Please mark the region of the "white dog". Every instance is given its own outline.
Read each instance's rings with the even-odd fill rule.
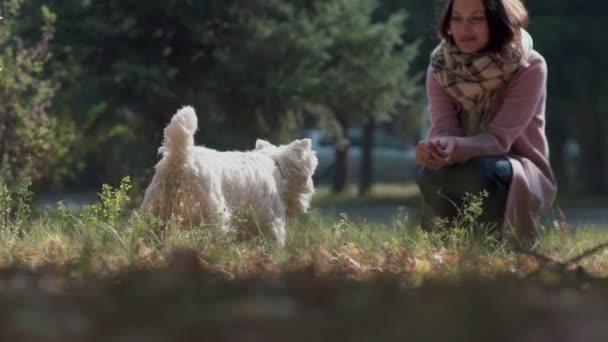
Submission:
[[[257,140],[255,150],[243,152],[221,152],[211,149],[194,145],[194,134],[197,129],[197,118],[193,108],[187,105],[178,111],[164,131],[164,143],[158,150],[164,156],[155,167],[155,174],[147,190],[141,207],[143,211],[150,212],[165,220],[169,219],[173,214],[183,224],[193,226],[205,223],[217,224],[225,233],[236,225],[244,236],[257,233],[258,229],[271,232],[280,246],[284,246],[286,233],[285,228],[287,219],[307,211],[314,192],[312,177],[318,163],[316,154],[311,148],[311,139],[296,140],[287,145],[276,146],[266,141]],[[236,223],[231,220],[237,215],[246,216],[242,222]]]

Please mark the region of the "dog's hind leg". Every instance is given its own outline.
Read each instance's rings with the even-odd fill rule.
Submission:
[[[285,207],[281,199],[279,196],[276,196],[273,201],[273,209],[274,218],[271,223],[271,228],[278,245],[281,247],[285,247],[286,234],[286,230]]]
[[[231,220],[230,218],[231,216],[226,206],[224,205],[225,206],[219,208],[218,210],[218,214],[219,226],[221,230],[223,233],[227,233],[230,231],[231,227]]]
[[[225,202],[222,197],[219,197],[209,203],[208,210],[210,214],[214,216],[216,223],[222,233],[227,233],[231,230],[231,215],[229,210]]]
[[[280,218],[275,218],[272,223],[272,230],[275,236],[277,243],[280,247],[284,247],[285,245],[286,235],[285,220]]]

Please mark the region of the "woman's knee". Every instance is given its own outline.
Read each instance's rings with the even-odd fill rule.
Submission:
[[[506,157],[479,157],[470,160],[463,164],[457,164],[438,170],[431,170],[422,166],[416,166],[416,183],[423,193],[429,193],[441,189],[449,193],[478,193],[485,190],[491,193],[504,192],[509,188],[512,176],[512,171],[510,163]]]
[[[472,175],[478,179],[482,188],[486,188],[486,190],[492,190],[496,188],[501,189],[509,188],[512,176],[512,169],[510,163],[506,157],[479,157],[471,160],[470,162]]]

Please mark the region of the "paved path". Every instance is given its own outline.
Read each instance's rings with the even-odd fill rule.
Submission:
[[[407,212],[409,217],[414,218],[416,213],[415,208],[409,208],[393,206],[381,206],[367,205],[354,207],[344,206],[327,206],[319,208],[321,213],[338,217],[340,213],[346,213],[350,219],[357,221],[360,220],[366,220],[373,223],[384,223],[389,222],[397,216]],[[573,208],[569,209],[564,209],[564,214],[568,223],[573,227],[595,226],[600,225],[604,226],[608,228],[608,208],[596,208],[592,209]],[[550,218],[557,216],[554,214],[549,214],[549,219],[554,220]]]

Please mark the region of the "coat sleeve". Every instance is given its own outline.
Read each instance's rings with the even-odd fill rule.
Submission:
[[[432,139],[447,136],[462,136],[463,132],[458,115],[459,107],[455,99],[450,96],[434,77],[430,67],[427,69],[426,82],[426,91],[429,104],[428,109],[429,116],[431,123],[428,139]]]
[[[489,125],[486,133],[467,137],[462,136],[456,137],[455,149],[452,155],[452,162],[461,163],[480,156],[495,156],[504,155],[510,151],[512,145],[522,134],[537,114],[539,104],[546,97],[547,68],[545,60],[541,58],[532,63],[517,75],[513,79],[506,90],[503,101],[495,117]]]

